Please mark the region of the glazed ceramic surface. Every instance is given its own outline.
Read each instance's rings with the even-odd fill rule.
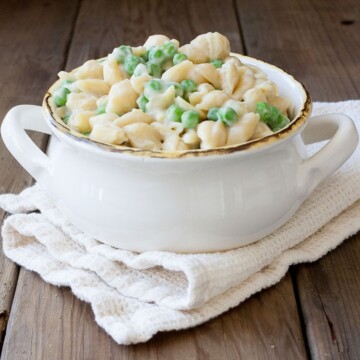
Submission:
[[[251,243],[271,233],[285,223],[317,185],[345,162],[357,146],[358,136],[352,120],[345,115],[333,114],[309,119],[312,102],[301,84],[280,69],[255,59],[239,56],[244,63],[258,66],[279,86],[280,94],[289,97],[293,105],[293,121],[288,128],[266,138],[242,145],[210,150],[195,150],[182,153],[169,153],[146,151],[99,144],[73,134],[54,117],[49,101],[50,93],[45,97],[44,106],[21,105],[11,109],[4,120],[1,131],[4,142],[10,151],[26,170],[34,177],[74,225],[88,234],[107,244],[119,248],[136,251],[161,250],[186,253],[222,251]],[[40,151],[27,135],[25,129],[53,134],[47,155]],[[331,139],[318,153],[308,158],[305,144],[321,141]]]

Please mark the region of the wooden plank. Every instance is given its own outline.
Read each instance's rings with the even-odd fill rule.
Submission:
[[[10,310],[16,285],[18,273],[18,268],[15,264],[5,257],[3,253],[1,253],[0,258],[0,336],[1,334],[0,343],[1,347],[7,325]]]
[[[63,65],[65,52],[70,36],[70,25],[76,10],[76,1],[68,4],[53,2],[45,2],[41,4],[37,1],[8,1],[2,0],[0,4],[0,46],[2,50],[0,60],[0,86],[2,90],[0,100],[0,117],[1,121],[8,110],[13,106],[24,103],[41,104],[42,96],[55,77],[54,75]],[[0,345],[1,347],[18,276],[18,270],[14,263],[5,258],[4,254],[0,250]],[[17,193],[31,184],[32,179],[12,157],[0,139],[0,193],[12,192]],[[31,137],[42,149],[46,148],[47,136],[37,134]],[[0,225],[6,215],[0,210]]]
[[[252,297],[242,305],[211,321],[193,329],[159,334],[147,343],[130,346],[119,346],[99,327],[95,324],[90,306],[74,297],[69,289],[58,288],[45,283],[36,274],[26,271],[21,271],[13,307],[12,317],[7,330],[12,339],[3,350],[2,359],[74,359],[165,359],[169,360],[196,359],[252,359],[256,360],[271,359],[281,359],[286,352],[286,359],[305,359],[306,356],[300,333],[294,332],[293,324],[297,314],[295,299],[289,296],[291,292],[291,282],[288,276],[276,286],[270,288]]]
[[[360,234],[357,234],[347,241],[340,247],[319,261],[313,264],[303,265],[298,268],[296,280],[298,284],[300,299],[308,336],[309,345],[313,359],[360,359],[360,312],[359,308],[360,290],[360,281],[359,277],[360,271]]]
[[[280,283],[250,298],[243,304],[207,324],[194,330],[197,348],[201,349],[202,358],[207,359],[213,358],[222,359],[252,359],[256,360],[269,359],[282,359],[286,353],[286,359],[306,359],[306,353],[301,333],[299,329],[297,308],[290,277],[288,274]]]
[[[355,0],[336,1],[332,0],[313,1],[309,0],[295,0],[291,2],[284,0],[277,0],[270,2],[263,0],[239,0],[237,4],[246,41],[246,47],[249,54],[274,63],[287,70],[305,83],[314,99],[332,101],[351,98],[360,98],[360,68],[359,64],[360,54],[360,3]],[[313,264],[300,265],[295,272],[300,304],[304,318],[308,344],[313,359],[358,359],[360,355],[360,309],[358,305],[360,297],[359,262],[360,255],[360,233],[334,252]],[[246,16],[254,8],[262,10]]]
[[[3,359],[22,358],[30,359],[41,358],[101,359],[106,358],[136,359],[147,358],[151,359],[236,358],[272,359],[279,358],[283,352],[290,354],[288,358],[302,359],[306,357],[291,281],[288,276],[279,285],[252,298],[242,306],[202,326],[192,330],[160,334],[146,344],[129,347],[118,346],[95,324],[90,307],[72,296],[69,290],[56,288],[43,283],[36,275],[22,270],[8,330],[9,340],[3,354]],[[183,42],[191,40],[194,36],[215,29],[223,33],[231,39],[234,51],[242,51],[241,42],[232,1],[228,0],[221,2],[210,0],[199,2],[138,1],[134,7],[131,1],[118,3],[93,0],[82,3],[66,68],[70,69],[83,63],[86,59],[101,56],[109,52],[120,43],[141,44],[147,36],[153,33],[164,33]]]
[[[97,0],[91,0],[83,4],[70,50],[67,65],[69,69],[80,65],[89,58],[96,58],[106,55],[120,44],[142,45],[148,36],[154,34],[164,34],[172,38],[178,39],[182,44],[192,40],[196,35],[215,30],[213,24],[216,24],[216,30],[227,36],[230,40],[234,51],[242,52],[242,46],[235,14],[231,0],[226,0],[220,3],[215,0],[207,0],[201,3],[182,0],[170,2],[165,0],[138,0],[135,7],[132,0],[124,1],[120,4],[114,1],[104,3]]]
[[[265,60],[278,66],[289,72],[306,85],[313,98],[318,101],[341,100],[359,97],[360,79],[359,63],[360,39],[358,35],[360,31],[360,6],[358,0],[344,0],[340,1],[332,0],[294,0],[290,2],[285,0],[237,0],[238,11],[241,22],[248,55]],[[346,20],[352,23],[345,26]]]

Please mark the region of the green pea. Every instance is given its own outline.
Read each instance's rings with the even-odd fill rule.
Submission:
[[[257,102],[256,104],[256,108],[255,112],[259,114],[262,121],[266,123],[270,123],[276,119],[281,114],[280,111],[276,107],[272,106],[265,102]]]
[[[144,112],[146,112],[146,106],[149,101],[147,97],[145,95],[141,95],[137,100],[137,105],[138,103],[139,109],[140,109]]]
[[[152,79],[145,84],[144,89],[144,94],[148,99],[154,95],[157,94],[162,93],[165,89],[165,85],[163,81],[159,79]]]
[[[106,103],[99,106],[98,107],[96,111],[96,115],[97,114],[99,115],[104,113],[106,112],[106,108],[107,104]]]
[[[224,63],[222,60],[217,60],[219,59],[210,61],[211,65],[212,64],[217,68],[221,68]]]
[[[151,80],[146,84],[151,90],[156,91],[158,92],[162,90],[162,83],[160,81],[156,80]]]
[[[264,116],[266,111],[267,112],[271,110],[270,109],[269,105],[265,102],[257,102],[256,105],[256,112],[260,114],[258,115],[262,115]]]
[[[276,126],[273,127],[273,131],[276,132],[282,129],[287,126],[290,123],[290,119],[285,116],[282,113],[278,119],[278,122]]]
[[[166,119],[170,121],[177,122],[181,122],[183,113],[184,113],[184,110],[183,110],[178,106],[174,104],[175,105],[171,105],[167,110],[166,115]]]
[[[207,117],[208,120],[216,121],[218,120],[218,116],[219,108],[217,107],[213,107],[208,110]]]
[[[182,89],[183,87],[184,92],[189,93],[189,92],[193,92],[197,89],[197,85],[193,80],[187,79],[188,80],[183,80],[181,83]]]
[[[129,56],[133,54],[131,47],[126,45],[122,45],[119,47],[114,49],[112,54],[119,63],[124,63],[125,59]]]
[[[174,82],[172,82],[168,84],[170,85],[168,86],[174,86],[175,90],[175,96],[179,96],[182,97],[183,95],[183,90],[182,86],[178,83]]]
[[[173,58],[173,57],[177,52],[177,48],[173,42],[169,41],[165,43],[164,43],[162,47],[163,50],[166,57],[169,58]]]
[[[161,66],[159,65],[154,63],[150,63],[149,66],[150,70],[149,72],[151,76],[159,78],[161,77],[162,69],[161,71]]]
[[[181,117],[181,121],[185,128],[189,129],[194,128],[199,124],[200,120],[200,118],[199,113],[193,110],[188,110],[183,113]]]
[[[83,135],[88,136],[91,134],[91,131],[86,131],[88,132],[82,132]]]
[[[221,107],[218,112],[218,119],[222,121],[225,125],[230,126],[237,122],[238,121],[237,114],[231,107],[228,107],[224,106],[226,107]]]
[[[173,64],[176,65],[188,59],[188,57],[184,54],[175,54],[173,58]]]
[[[55,105],[59,107],[64,106],[66,105],[67,97],[70,92],[70,90],[65,87],[61,87],[55,91],[53,95],[53,98]]]
[[[134,55],[131,55],[127,57],[124,62],[124,68],[126,72],[130,75],[133,75],[135,68],[143,61],[141,58]]]
[[[151,63],[161,65],[166,58],[166,56],[163,50],[159,47],[155,47],[149,51],[149,60]]]
[[[275,132],[280,130],[286,126],[290,123],[290,121],[286,116],[282,115],[280,111],[277,107],[273,106],[270,105],[265,102],[260,102],[256,103],[256,108],[255,112],[259,114],[260,118],[260,120],[267,124],[270,128],[271,130]]]
[[[70,116],[71,115],[66,115],[66,116],[62,118],[63,121],[66,125],[68,123]]]

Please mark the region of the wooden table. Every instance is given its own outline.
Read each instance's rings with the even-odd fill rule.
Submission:
[[[282,67],[303,82],[310,91],[314,100],[331,101],[360,97],[360,2],[356,0],[220,0],[185,1],[137,0],[111,1],[100,0],[42,1],[0,0],[0,119],[13,105],[26,103],[40,104],[44,93],[61,69],[71,69],[89,59],[106,55],[118,44],[142,44],[149,34],[164,33],[186,43],[197,34],[216,30],[229,37],[233,50],[259,58]],[[147,343],[134,346],[119,346],[96,325],[90,306],[74,297],[69,289],[50,286],[33,273],[17,267],[0,254],[0,325],[2,350],[1,359],[246,359],[360,359],[360,234],[356,234],[337,249],[316,263],[293,267],[280,283],[254,296],[236,308],[197,328],[184,331],[159,334]],[[32,179],[16,162],[0,143],[0,192],[18,192],[32,183]],[[36,135],[35,139],[42,148],[46,147],[47,137]],[[1,221],[7,215],[0,212]]]

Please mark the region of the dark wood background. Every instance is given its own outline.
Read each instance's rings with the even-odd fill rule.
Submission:
[[[334,101],[360,97],[360,2],[356,0],[206,0],[199,1],[133,0],[120,1],[90,0],[53,1],[17,0],[0,0],[0,119],[13,106],[19,104],[40,104],[44,93],[61,69],[71,69],[88,59],[103,56],[120,44],[142,44],[149,34],[162,33],[186,43],[196,35],[209,31],[218,31],[229,37],[233,50],[265,60],[285,69],[305,84],[315,101]],[[280,283],[254,296],[236,308],[197,328],[183,331],[157,334],[149,343],[132,346],[119,346],[96,325],[89,305],[75,298],[67,288],[56,288],[45,283],[35,274],[19,268],[0,254],[0,325],[1,359],[266,359],[360,359],[360,236],[358,233],[336,250],[315,263],[293,267]],[[32,183],[32,179],[9,154],[0,139],[0,192],[18,192]],[[35,134],[34,138],[42,149],[46,147],[47,137]],[[7,215],[0,211],[0,221]]]

